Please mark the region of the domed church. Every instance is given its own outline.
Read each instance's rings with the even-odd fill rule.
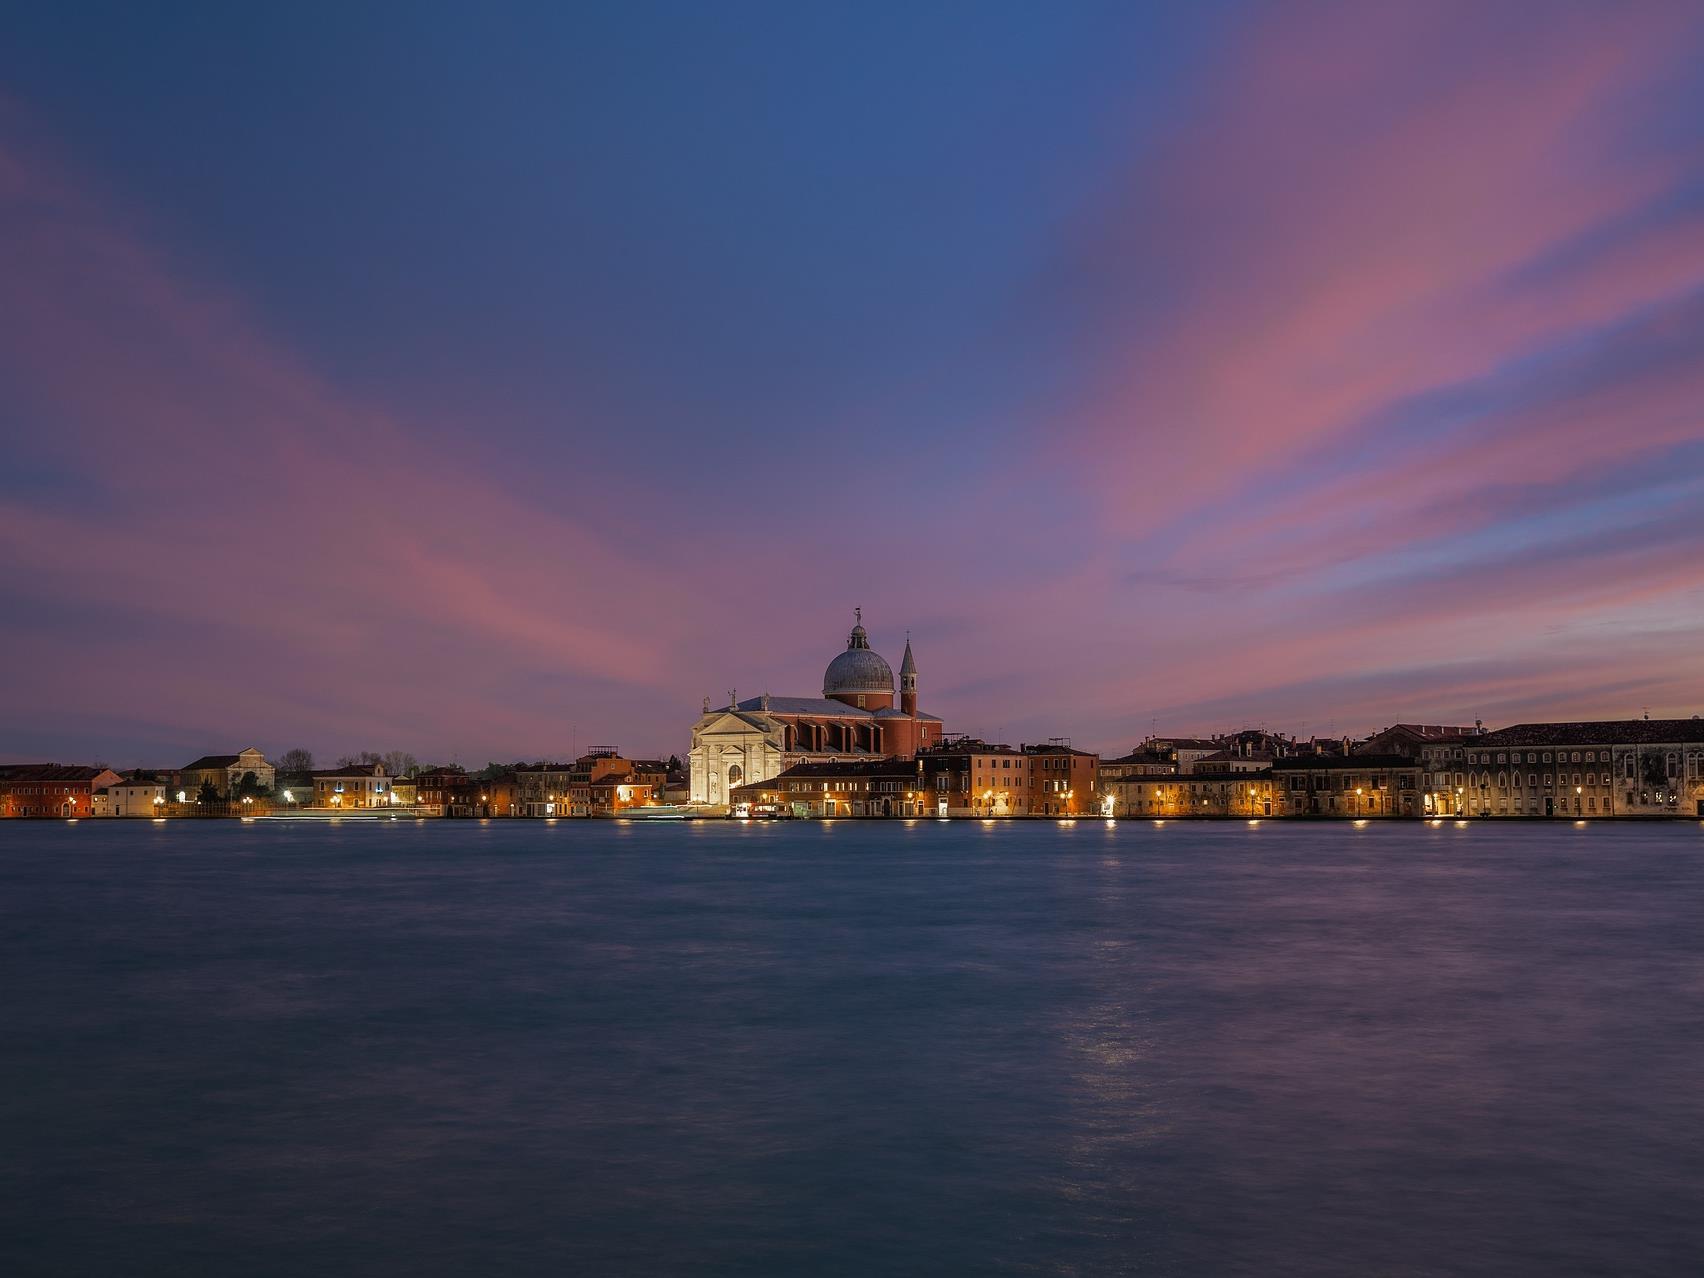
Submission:
[[[768,780],[796,763],[838,761],[851,758],[909,757],[942,739],[942,720],[918,710],[917,667],[907,638],[899,676],[899,706],[895,707],[895,679],[889,663],[871,647],[859,608],[845,648],[827,664],[820,697],[762,696],[740,700],[731,694],[727,707],[712,710],[706,697],[701,718],[693,727],[690,759],[692,802],[722,805],[736,786]]]

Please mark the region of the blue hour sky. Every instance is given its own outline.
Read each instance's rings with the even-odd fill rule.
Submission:
[[[1364,732],[1392,722],[1704,712],[1704,393],[1704,20],[1694,5],[742,5],[34,5],[0,40],[0,527],[13,605],[0,614],[8,756],[160,763],[214,748],[410,749],[428,758],[553,757],[598,740],[649,753],[679,750],[703,694],[812,692],[858,606],[890,660],[913,632],[926,705],[960,731],[1124,749],[1149,730],[1201,732],[1256,723],[1296,732]]]

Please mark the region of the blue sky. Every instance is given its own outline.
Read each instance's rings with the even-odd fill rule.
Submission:
[[[409,748],[426,757],[543,757],[596,738],[651,753],[678,749],[701,696],[739,688],[809,694],[860,604],[881,650],[916,636],[926,704],[957,729],[1125,749],[1144,732],[1450,720],[1699,712],[1704,665],[1685,623],[1700,616],[1704,342],[1704,27],[1686,6],[1016,5],[82,6],[23,12],[0,49],[0,197],[8,302],[0,333],[0,535],[18,569],[0,646],[20,671],[4,753],[157,762],[215,747]]]

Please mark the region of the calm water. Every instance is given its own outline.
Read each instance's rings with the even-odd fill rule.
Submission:
[[[103,1275],[551,1275],[592,1273],[1697,1274],[1704,1265],[1704,834],[1699,825],[1529,828],[917,824],[619,826],[600,823],[342,826],[84,823],[0,827],[0,1273]]]

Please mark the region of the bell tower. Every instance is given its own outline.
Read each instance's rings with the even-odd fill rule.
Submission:
[[[900,673],[901,711],[908,716],[915,716],[917,712],[917,667],[913,656],[908,632]]]

